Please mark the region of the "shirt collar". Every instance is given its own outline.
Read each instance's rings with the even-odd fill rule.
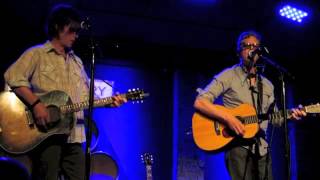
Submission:
[[[238,70],[241,81],[242,86],[243,85],[249,77],[250,75],[249,76],[248,72],[243,63],[238,64],[239,68],[238,69],[240,70]],[[256,76],[257,78],[257,74],[253,75],[251,76]]]
[[[241,81],[241,85],[245,85],[243,84],[246,83],[247,77],[248,76],[247,71],[243,64],[241,63],[239,64],[238,64],[236,69],[237,73],[238,74]]]
[[[47,40],[44,45],[45,52],[49,53],[50,52],[56,52],[52,44],[49,40]],[[71,49],[66,53],[69,55],[74,55],[74,51]]]

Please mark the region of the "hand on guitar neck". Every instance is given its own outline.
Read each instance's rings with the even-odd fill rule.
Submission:
[[[112,97],[113,101],[111,105],[109,106],[114,107],[118,107],[122,105],[122,104],[127,102],[127,99],[126,98],[122,96],[117,92],[115,96]]]
[[[295,108],[291,109],[291,113],[289,118],[293,120],[299,120],[303,118],[301,117],[305,117],[307,115],[306,111],[302,105],[299,105],[298,108]]]

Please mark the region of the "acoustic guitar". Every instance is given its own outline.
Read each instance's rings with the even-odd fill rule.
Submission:
[[[152,166],[154,159],[153,160],[153,155],[149,153],[145,153],[141,155],[141,159],[146,168],[146,179],[148,180],[152,180]]]
[[[0,147],[9,153],[16,154],[20,154],[25,153],[33,149],[47,138],[53,135],[64,134],[69,134],[74,124],[75,118],[75,112],[88,108],[90,102],[82,102],[73,104],[69,96],[64,91],[52,91],[39,97],[41,102],[45,104],[49,113],[49,122],[46,129],[36,124],[33,114],[17,96],[12,92],[4,92],[0,93]],[[137,89],[133,89],[124,94],[119,95],[128,99],[126,100],[140,102],[141,100],[149,95],[142,90]],[[102,107],[113,103],[113,96],[101,99],[99,99],[94,101],[94,107]]]
[[[221,149],[229,143],[236,137],[235,133],[228,128],[222,123],[217,120],[208,117],[198,112],[194,112],[192,119],[192,128],[193,138],[196,144],[200,149],[208,151],[213,151]],[[273,120],[277,118],[283,119],[283,113],[280,111],[273,113],[267,114],[257,115],[254,107],[248,104],[242,104],[237,107],[232,109],[230,109],[223,106],[216,105],[217,108],[233,115],[237,118],[244,124],[245,128],[245,133],[242,138],[251,138],[255,136],[259,130],[259,122],[266,120]],[[320,104],[304,106],[303,109],[306,113],[320,113]],[[291,111],[287,109],[287,117],[290,117]]]

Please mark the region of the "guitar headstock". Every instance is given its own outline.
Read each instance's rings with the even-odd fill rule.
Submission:
[[[144,90],[141,90],[138,88],[134,89],[129,89],[127,93],[126,94],[127,101],[128,100],[139,103],[141,103],[139,102],[143,103],[143,100],[144,98],[149,96],[149,93],[144,92]]]
[[[153,155],[149,153],[145,153],[141,155],[141,159],[143,164],[148,165],[149,165],[149,166],[153,164],[154,158],[153,160]]]
[[[317,104],[305,106],[305,108],[304,106],[305,112],[310,113],[320,113],[320,105],[318,102]]]

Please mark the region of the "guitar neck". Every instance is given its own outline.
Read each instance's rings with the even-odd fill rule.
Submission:
[[[262,114],[250,116],[241,117],[239,116],[236,117],[244,124],[250,124],[257,123],[262,121],[271,120],[271,121],[277,119],[283,119],[283,111],[280,111],[276,112],[268,114]],[[289,119],[290,118],[292,110],[286,110],[286,115]]]
[[[281,109],[280,111],[268,114],[261,114],[257,116],[256,115],[252,116],[240,117],[236,117],[244,124],[250,124],[260,122],[260,121],[271,120],[271,121],[276,120],[283,119],[284,117],[283,111]],[[310,105],[302,108],[301,110],[305,111],[307,113],[319,113],[319,105]],[[291,118],[291,115],[292,111],[290,110],[286,110],[286,116],[287,118]]]
[[[147,180],[152,180],[152,169],[151,165],[146,165],[146,174]]]
[[[84,101],[86,102],[83,102],[67,105],[60,106],[60,111],[63,113],[68,113],[77,112],[88,108],[89,106],[89,101]],[[101,107],[112,104],[114,100],[113,99],[112,97],[107,97],[102,99],[94,100],[93,105],[95,107]],[[121,94],[119,95],[125,98],[128,96],[125,94]]]

